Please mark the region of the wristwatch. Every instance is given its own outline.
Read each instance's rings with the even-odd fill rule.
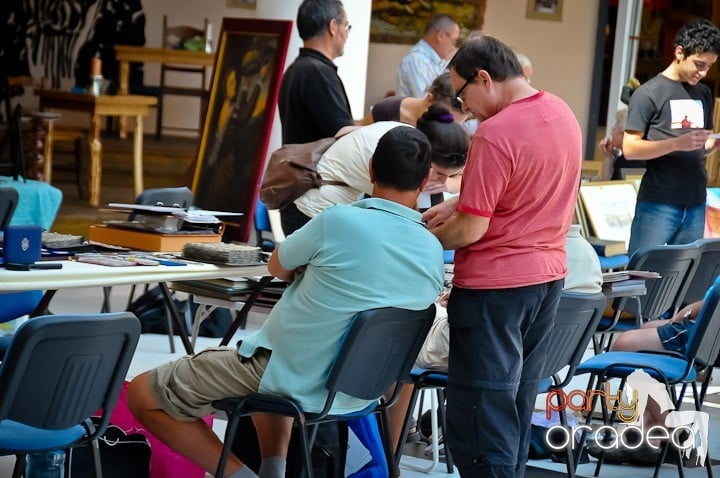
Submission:
[[[692,319],[692,308],[688,308],[683,315],[683,320],[687,320]]]

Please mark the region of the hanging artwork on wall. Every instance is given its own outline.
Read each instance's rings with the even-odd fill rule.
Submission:
[[[227,8],[239,8],[252,9],[256,9],[256,5],[257,1],[255,0],[227,0]]]
[[[527,0],[527,4],[526,17],[530,19],[537,19],[558,21],[562,21],[562,0]]]
[[[209,104],[205,117],[193,180],[194,204],[200,208],[244,213],[236,224],[227,224],[225,238],[246,242],[253,227],[253,213],[263,171],[280,84],[292,26],[291,21],[223,18],[213,72]]]
[[[471,30],[481,30],[484,20],[486,0],[430,0],[418,1],[396,0],[372,0],[372,6],[370,42],[408,44],[414,44],[422,37],[426,24],[435,16],[441,14],[447,14],[457,21],[461,28],[461,37],[465,38]]]

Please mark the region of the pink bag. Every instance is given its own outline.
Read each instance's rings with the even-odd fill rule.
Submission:
[[[117,404],[111,415],[110,423],[128,432],[136,432],[144,434],[150,443],[151,449],[151,459],[150,478],[205,478],[205,471],[181,455],[170,448],[148,431],[132,414],[127,406],[126,391],[129,382],[125,382]],[[213,416],[211,415],[203,418],[208,427],[212,428]]]

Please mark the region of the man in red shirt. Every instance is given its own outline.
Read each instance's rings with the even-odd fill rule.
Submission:
[[[465,43],[450,62],[451,80],[465,111],[482,120],[471,143],[459,198],[430,209],[423,217],[446,249],[456,249],[453,287],[448,306],[450,338],[447,442],[462,476],[523,477],[529,447],[531,418],[547,346],[566,271],[565,237],[572,220],[580,176],[582,153],[581,130],[573,113],[564,101],[552,94],[534,89],[523,77],[523,71],[513,51],[497,39],[487,36]]]

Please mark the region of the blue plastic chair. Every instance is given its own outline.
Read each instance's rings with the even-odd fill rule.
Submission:
[[[633,301],[629,302],[627,296],[616,300],[613,305],[615,312],[612,316],[604,316],[598,326],[599,337],[595,338],[594,344],[596,353],[608,348],[612,339],[612,333],[639,328],[643,322],[659,318],[668,312],[673,313],[678,310],[687,292],[700,261],[700,250],[695,243],[683,245],[662,245],[638,249],[631,258],[628,269],[653,271],[659,273],[661,277],[657,279],[646,279],[646,295],[638,297],[632,297]],[[635,315],[635,319],[621,319],[621,313],[625,310],[630,310]],[[635,305],[635,309],[630,309],[627,305]]]
[[[101,478],[97,439],[105,430],[119,395],[140,335],[140,324],[136,317],[129,313],[80,316],[62,315],[38,317],[21,325],[14,337],[0,368],[0,455],[16,455],[14,476],[20,476],[27,453],[63,449],[92,442],[95,476]],[[89,418],[101,408],[102,414],[96,426]]]
[[[629,375],[639,369],[643,370],[653,378],[663,384],[678,411],[682,401],[682,392],[678,397],[674,385],[679,384],[690,385],[693,393],[695,410],[700,411],[701,403],[695,380],[697,374],[696,369],[701,370],[711,366],[720,352],[720,286],[713,286],[707,293],[704,304],[696,319],[696,323],[690,334],[685,355],[668,352],[608,352],[596,355],[580,364],[575,375],[592,374],[588,391],[600,392],[607,381],[612,378],[621,379],[618,391],[618,396],[623,389]],[[611,424],[617,412],[608,415],[605,402],[601,401],[605,424]],[[683,476],[683,463],[678,450],[677,461],[679,475]],[[656,467],[656,476],[667,452],[667,445]],[[708,476],[712,476],[710,456],[706,456],[706,464]],[[591,411],[595,408],[600,393],[593,393]],[[594,472],[598,476],[602,461],[601,457]],[[586,420],[588,426],[592,418],[592,413],[588,413]],[[596,378],[598,383],[592,386]]]

